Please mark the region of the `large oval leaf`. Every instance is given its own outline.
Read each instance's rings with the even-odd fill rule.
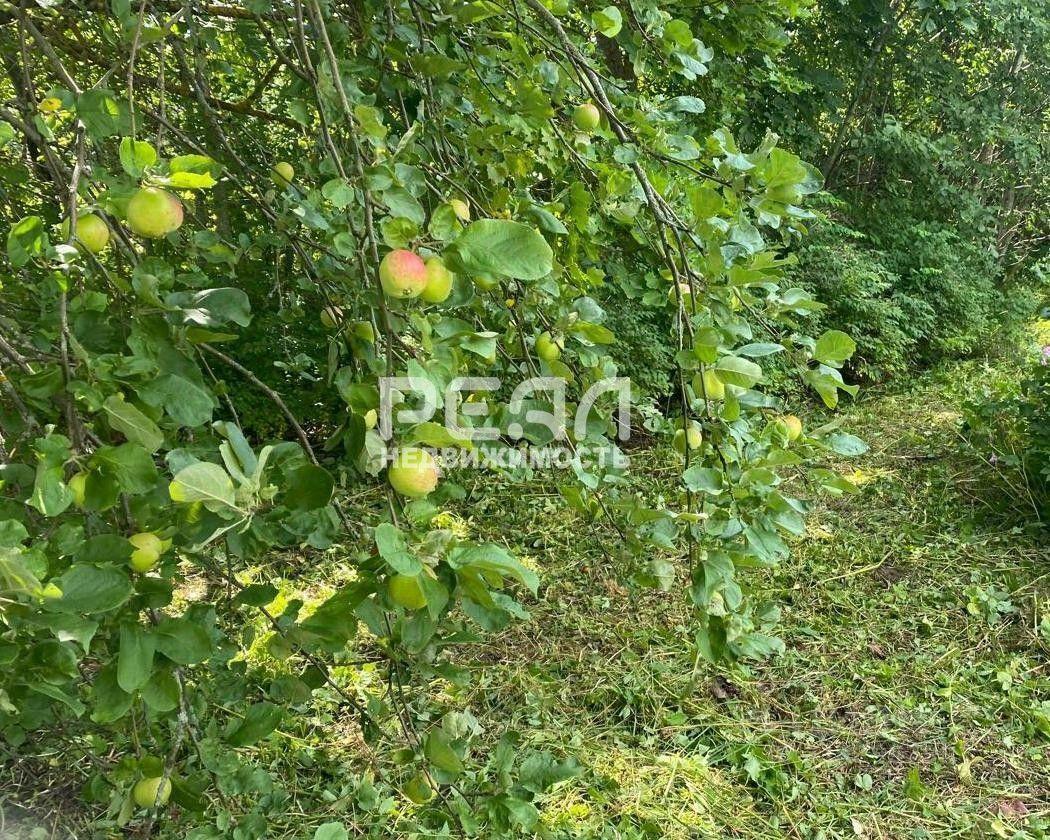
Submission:
[[[471,224],[457,240],[455,247],[465,268],[472,273],[498,275],[523,280],[536,280],[550,273],[553,263],[553,252],[544,238],[530,226],[514,221],[494,219],[482,219]]]

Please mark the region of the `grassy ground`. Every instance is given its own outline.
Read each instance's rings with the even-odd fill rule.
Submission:
[[[503,518],[475,516],[521,536],[519,549],[533,555],[548,587],[529,624],[499,639],[485,655],[497,664],[480,669],[474,706],[483,723],[521,728],[536,742],[556,745],[567,736],[589,772],[562,787],[543,809],[546,826],[570,837],[912,838],[913,837],[1050,837],[1050,595],[1050,547],[1043,536],[1004,526],[995,475],[958,437],[958,405],[984,374],[976,365],[924,377],[908,394],[870,392],[850,412],[849,427],[871,443],[870,453],[852,465],[863,492],[819,506],[791,561],[758,581],[756,587],[784,605],[785,656],[716,676],[707,666],[693,667],[681,594],[631,594],[601,571],[604,561],[582,523],[553,514],[553,499],[510,488],[487,501]]]
[[[491,486],[461,511],[474,535],[504,541],[541,571],[545,587],[529,621],[457,655],[475,674],[469,693],[450,700],[473,713],[493,739],[510,727],[523,733],[527,746],[575,756],[585,769],[541,801],[544,835],[559,838],[881,838],[1048,838],[1050,833],[1050,552],[1044,535],[1009,527],[995,474],[960,440],[958,406],[984,374],[976,364],[924,377],[906,394],[870,391],[849,411],[848,427],[871,443],[871,452],[850,465],[862,493],[820,503],[789,564],[753,576],[755,589],[785,606],[781,630],[788,652],[773,660],[718,673],[691,658],[689,621],[681,592],[660,593],[625,589],[599,548],[608,536],[565,512],[554,490],[541,484]],[[287,799],[266,836],[305,839],[326,819],[361,825],[403,806],[396,798],[377,803],[366,816],[348,791],[361,763],[355,728],[322,709],[297,732],[281,734],[255,756],[277,776]],[[0,785],[38,791],[66,770],[59,755],[5,770]],[[654,483],[670,473],[671,461],[658,451],[636,453],[633,474]],[[56,836],[97,837],[114,835],[69,830]],[[389,828],[370,836],[404,836]]]

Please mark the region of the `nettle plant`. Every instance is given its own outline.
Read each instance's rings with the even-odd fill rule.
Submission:
[[[838,372],[854,348],[845,334],[801,335],[796,320],[820,305],[781,281],[788,249],[811,215],[799,205],[820,186],[816,172],[768,137],[758,149],[740,150],[728,129],[695,137],[698,97],[662,95],[660,78],[694,83],[713,56],[667,4],[623,12],[533,1],[363,5],[355,15],[321,1],[202,6],[114,1],[104,15],[61,2],[4,13],[5,103],[0,109],[8,264],[0,291],[0,430],[0,736],[10,751],[36,739],[58,739],[69,755],[89,754],[95,769],[84,790],[114,824],[206,810],[218,830],[261,836],[265,811],[286,801],[245,750],[305,717],[320,699],[357,719],[363,736],[362,776],[398,790],[406,818],[438,826],[454,816],[469,833],[532,830],[538,794],[578,770],[570,757],[518,752],[518,734],[482,744],[472,718],[433,685],[463,686],[469,675],[449,649],[528,617],[520,597],[537,594],[538,577],[503,546],[473,541],[447,514],[466,493],[455,472],[441,476],[430,459],[387,461],[410,450],[458,445],[438,422],[395,426],[388,441],[376,429],[380,376],[419,376],[442,390],[455,376],[564,377],[574,398],[616,370],[605,349],[615,340],[591,294],[610,272],[638,272],[647,291],[637,306],[671,306],[677,329],[672,412],[648,420],[681,453],[681,482],[663,506],[636,494],[593,453],[615,448],[613,398],[599,400],[572,446],[592,453],[558,478],[565,503],[612,536],[609,572],[683,592],[695,609],[696,654],[714,662],[775,652],[776,606],[750,600],[738,570],[787,558],[787,537],[802,535],[805,503],[787,492],[787,479],[806,475],[836,493],[853,489],[841,476],[808,465],[829,450],[854,455],[864,445],[832,424],[808,430],[763,388],[763,361],[780,354],[830,408],[848,387]],[[282,399],[273,366],[317,373],[343,417],[337,428],[318,428]],[[285,420],[289,441],[249,441],[238,422],[238,393],[265,396]],[[236,349],[260,306],[279,309],[286,329],[255,371]],[[332,559],[339,570],[335,587],[310,601],[286,585],[300,567]],[[307,322],[326,331],[322,347],[300,338]],[[549,443],[545,430],[525,425],[525,443]],[[488,395],[489,414],[505,421],[509,407]]]

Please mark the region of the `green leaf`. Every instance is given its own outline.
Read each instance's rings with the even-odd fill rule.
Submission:
[[[428,761],[435,767],[447,773],[458,776],[464,769],[463,763],[449,743],[443,731],[439,729],[433,729],[427,736],[424,747],[424,754]]]
[[[205,155],[193,154],[174,156],[169,163],[169,171],[173,173],[189,172],[199,174],[209,173],[213,172],[218,165],[213,159]]]
[[[121,140],[119,153],[121,165],[126,173],[134,178],[139,178],[147,168],[155,164],[158,158],[156,150],[149,142],[135,140],[130,137],[126,137]]]
[[[235,490],[232,480],[223,468],[210,462],[197,462],[180,470],[175,476],[169,487],[170,498],[174,501],[184,503],[202,502],[210,510],[216,511],[228,508],[236,509]]]
[[[312,464],[308,464],[298,468],[287,475],[287,489],[284,499],[285,506],[292,510],[307,511],[324,507],[330,502],[335,484],[334,479],[327,470]]]
[[[146,685],[141,688],[141,695],[143,700],[153,711],[161,713],[172,711],[179,705],[179,687],[175,676],[167,670],[160,670],[154,673]]]
[[[62,480],[62,467],[47,467],[44,463],[40,463],[37,468],[35,481],[31,497],[27,503],[46,517],[55,517],[65,511],[72,503],[74,499],[73,493]]]
[[[105,446],[98,448],[92,458],[92,462],[101,472],[115,480],[121,491],[130,495],[145,494],[154,488],[158,477],[156,467],[151,456],[143,447],[135,443],[126,443],[118,446]]]
[[[232,729],[226,737],[227,743],[234,747],[245,747],[255,743],[268,735],[276,729],[282,719],[282,711],[280,707],[268,702],[262,702],[253,705],[249,708],[243,719]]]
[[[152,406],[162,407],[165,411],[179,426],[192,427],[200,426],[210,422],[215,405],[215,401],[209,392],[196,383],[184,377],[173,374],[166,374],[148,383],[139,390],[139,397],[146,403]]]
[[[105,724],[115,722],[124,716],[130,709],[133,699],[132,695],[124,691],[120,687],[117,680],[117,670],[116,663],[110,663],[101,670],[95,678],[91,688],[91,704],[93,708],[90,716],[92,721],[99,724]]]
[[[389,523],[382,523],[375,528],[375,541],[381,557],[398,573],[412,576],[418,574],[422,569],[422,563],[410,553],[405,543],[403,535],[399,528]]]
[[[852,457],[861,455],[868,451],[868,445],[861,439],[851,434],[843,433],[836,433],[828,436],[824,442],[836,453],[848,457]]]
[[[8,520],[0,521],[0,548],[13,548],[17,547],[30,537],[26,528],[19,520]]]
[[[725,356],[718,360],[715,366],[716,374],[721,381],[727,384],[747,388],[762,380],[763,376],[762,368],[756,363],[737,356]]]
[[[192,665],[204,661],[212,653],[212,643],[206,629],[193,621],[183,618],[162,620],[155,629],[156,649],[170,660],[181,665]]]
[[[346,180],[342,178],[333,178],[325,183],[322,187],[322,194],[326,200],[338,209],[343,209],[356,201],[355,191]]]
[[[153,635],[136,624],[123,624],[120,629],[120,643],[117,662],[117,681],[122,690],[130,693],[140,688],[150,679],[155,648],[155,641]]]
[[[595,28],[608,38],[613,38],[619,33],[622,27],[622,16],[620,11],[614,6],[609,6],[602,10],[597,12],[592,15],[592,22]]]
[[[468,272],[479,274],[492,274],[524,280],[535,280],[544,277],[551,272],[553,265],[553,253],[549,245],[539,233],[528,225],[508,220],[482,219],[470,224],[456,241],[455,247],[460,259]]]
[[[164,443],[164,435],[154,422],[133,405],[127,402],[122,394],[110,396],[102,406],[111,428],[121,433],[131,442],[140,444],[149,453],[155,452]]]
[[[182,309],[184,322],[189,325],[210,329],[232,322],[246,328],[251,322],[251,310],[250,301],[246,293],[240,289],[232,288],[216,288],[195,292],[180,292],[167,295],[164,302],[169,306]]]
[[[682,477],[687,488],[694,492],[702,492],[712,495],[720,495],[723,490],[723,477],[721,471],[711,468],[707,468],[697,465],[693,465],[684,472]]]
[[[518,781],[524,788],[536,794],[543,793],[554,785],[572,778],[583,770],[580,765],[573,757],[560,762],[550,753],[545,751],[530,754],[522,761],[519,772]]]
[[[208,189],[214,186],[217,182],[215,178],[210,174],[200,174],[189,172],[181,172],[169,175],[164,181],[169,186],[176,189]]]
[[[62,597],[50,602],[51,608],[64,612],[87,613],[107,612],[121,606],[132,594],[132,585],[127,575],[121,570],[111,567],[101,567],[83,564],[78,564],[73,566],[53,582],[62,593]]]
[[[452,568],[473,568],[485,571],[491,571],[516,580],[526,586],[535,595],[539,581],[535,572],[523,566],[503,548],[493,544],[459,546],[450,552],[447,559]]]
[[[234,603],[257,607],[261,607],[272,602],[278,596],[278,590],[273,586],[269,584],[251,584],[240,591],[234,598]]]
[[[348,834],[346,829],[341,823],[330,822],[322,825],[317,828],[313,836],[313,840],[348,840]]]
[[[94,88],[86,91],[79,96],[76,103],[77,114],[92,139],[100,140],[122,132],[127,122],[126,106],[122,105],[111,91]]]
[[[49,241],[41,218],[37,216],[29,216],[18,221],[10,230],[7,241],[7,253],[10,261],[14,267],[19,268],[27,264],[34,259],[43,256],[49,246]]]
[[[856,349],[856,344],[846,333],[836,330],[826,331],[817,341],[814,350],[814,357],[819,361],[834,367],[838,367],[852,356]]]
[[[373,590],[373,585],[368,582],[355,582],[340,589],[317,608],[311,616],[303,621],[300,626],[316,638],[317,643],[328,650],[339,650],[356,634],[358,621],[353,612]]]

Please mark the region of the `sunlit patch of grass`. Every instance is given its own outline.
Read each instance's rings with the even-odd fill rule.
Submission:
[[[540,818],[547,829],[565,831],[572,837],[592,836],[611,823],[623,826],[660,826],[661,837],[686,839],[704,835],[699,832],[713,832],[724,823],[727,813],[742,814],[752,809],[748,798],[720,771],[710,766],[703,757],[668,753],[656,753],[615,743],[593,742],[585,747],[584,759],[590,761],[589,774],[602,781],[587,788],[567,782],[544,799]]]

